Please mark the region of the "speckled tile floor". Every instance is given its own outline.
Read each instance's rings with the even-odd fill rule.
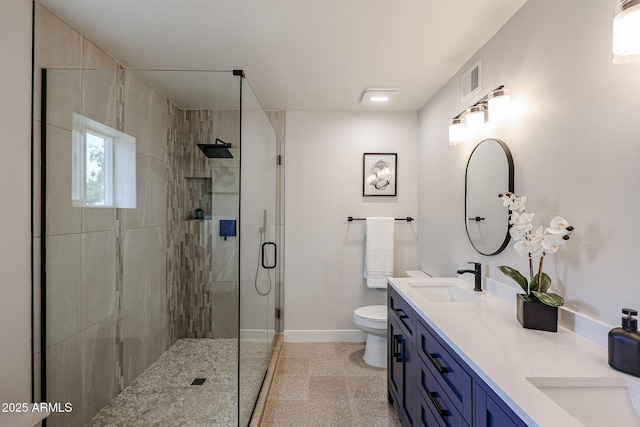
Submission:
[[[284,343],[280,355],[276,372],[263,417],[261,426],[267,427],[308,426],[355,427],[402,426],[393,406],[387,402],[386,369],[370,367],[363,362],[364,343]]]

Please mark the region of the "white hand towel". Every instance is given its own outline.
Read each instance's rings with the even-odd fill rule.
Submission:
[[[367,286],[371,288],[387,288],[387,277],[393,276],[394,258],[394,231],[395,219],[387,217],[366,217],[366,233],[365,256],[364,277],[367,282]]]

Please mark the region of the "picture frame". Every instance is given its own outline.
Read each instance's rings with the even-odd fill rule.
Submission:
[[[397,153],[363,153],[363,197],[376,196],[397,196]]]

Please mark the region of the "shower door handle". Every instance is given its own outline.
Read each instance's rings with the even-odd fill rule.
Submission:
[[[277,263],[277,247],[276,243],[272,242],[266,242],[262,244],[261,251],[261,259],[262,267],[266,269],[273,269],[276,267]],[[267,246],[272,246],[273,248],[274,256],[274,260],[272,265],[267,265],[266,262],[265,250]]]

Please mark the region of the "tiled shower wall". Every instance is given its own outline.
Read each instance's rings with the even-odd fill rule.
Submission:
[[[166,349],[166,216],[168,103],[166,99],[129,74],[126,79],[120,64],[45,9],[35,4],[35,35],[34,136],[39,137],[41,126],[46,126],[47,144],[47,200],[46,237],[40,231],[40,141],[34,142],[34,273],[35,327],[36,399],[40,400],[40,285],[39,280],[41,239],[46,238],[47,304],[46,334],[47,382],[46,398],[51,402],[71,402],[74,410],[69,413],[52,414],[47,421],[52,426],[79,426],[84,424]],[[76,112],[136,137],[137,209],[93,208],[73,207],[71,203],[71,112]],[[40,123],[41,68],[65,68],[70,70],[50,71],[47,123]]]
[[[219,236],[219,219],[238,219],[238,177],[239,111],[220,111],[182,110],[171,104],[169,114],[170,119],[169,140],[168,258],[172,260],[168,265],[169,298],[168,302],[169,338],[171,343],[180,338],[226,338],[237,337],[238,323],[238,237],[223,238]],[[196,143],[213,143],[218,138],[232,145],[233,159],[208,159],[197,147]],[[195,208],[201,208],[206,216],[204,220],[195,219]]]
[[[48,169],[48,189],[47,266],[48,307],[46,352],[48,369],[47,401],[73,403],[74,412],[49,416],[49,425],[81,426],[180,337],[236,337],[238,293],[237,237],[219,238],[219,220],[238,218],[238,159],[239,111],[182,111],[125,70],[122,65],[41,6],[35,5],[34,164],[34,348],[36,399],[40,400],[40,280],[40,148],[41,68],[77,69],[59,73],[54,86],[65,105],[50,106],[51,119],[46,125],[49,162],[57,167]],[[69,206],[71,110],[137,137],[137,209],[75,209]],[[234,159],[207,159],[196,147],[196,143],[212,143],[216,137],[233,144]],[[277,229],[282,243],[284,239],[282,166],[278,167]],[[277,153],[283,153],[285,112],[267,113],[278,137]],[[188,219],[195,205],[211,203],[210,211],[202,207],[211,218],[200,221]],[[278,259],[282,260],[283,247],[280,243]]]

